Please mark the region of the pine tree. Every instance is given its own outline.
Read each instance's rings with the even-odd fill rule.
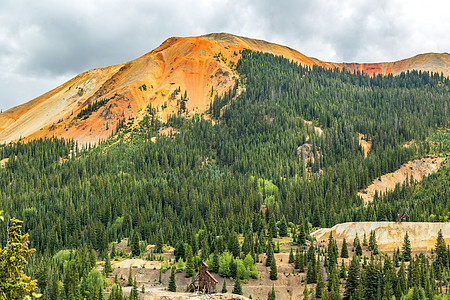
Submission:
[[[236,278],[233,290],[232,291],[233,295],[234,294],[242,295],[243,294],[242,289],[241,283],[239,278]]]
[[[186,257],[184,243],[181,241],[179,241],[176,246],[174,252],[176,262],[177,260],[178,262],[179,258],[185,259]]]
[[[136,279],[134,279],[132,288],[130,294],[129,298],[127,299],[132,300],[139,300],[139,296],[137,288],[137,284]]]
[[[306,284],[303,292],[303,300],[309,300],[309,291],[307,286]]]
[[[269,225],[269,235],[273,238],[277,238],[278,236],[277,228],[274,214],[272,213],[270,214]]]
[[[372,229],[370,232],[368,248],[369,251],[373,251],[376,247],[377,249],[377,244],[375,232]]]
[[[294,268],[296,269],[300,269],[301,267],[301,257],[298,247],[296,250],[294,261]]]
[[[293,252],[293,250],[291,246],[290,250],[288,263],[294,263],[295,259]]]
[[[225,277],[224,280],[221,292],[223,293],[227,293],[228,292],[227,288],[226,279]]]
[[[406,232],[404,238],[403,246],[402,247],[402,251],[403,261],[407,262],[411,260],[411,244],[409,239],[408,232]]]
[[[211,271],[217,273],[219,268],[219,256],[217,246],[213,254],[213,258],[210,266],[209,266]]]
[[[137,231],[136,230],[133,236],[131,249],[133,257],[134,256],[138,256],[140,255],[139,238]]]
[[[306,245],[306,235],[303,223],[300,226],[300,231],[298,235],[298,241],[297,239],[298,244],[302,246],[302,245]]]
[[[155,246],[155,252],[158,253],[162,253],[163,251],[163,245],[164,241],[161,229],[158,234],[157,234]]]
[[[273,259],[270,266],[270,279],[272,280],[276,280],[278,279],[277,270],[276,261],[277,260]]]
[[[267,255],[266,262],[265,266],[271,266],[272,260],[274,260],[274,253],[272,244],[269,241],[268,244],[266,252],[266,257]]]
[[[344,260],[342,260],[341,265],[339,271],[339,277],[345,279],[347,278],[347,269],[344,263]]]
[[[350,263],[348,274],[348,278],[347,279],[345,288],[344,297],[343,299],[355,299],[356,290],[357,288],[360,276],[360,267],[359,262],[356,255],[354,255]]]
[[[307,283],[316,283],[317,281],[317,274],[316,265],[316,261],[315,254],[314,256],[313,254],[308,263],[307,273],[306,275]]]
[[[324,283],[322,275],[322,271],[321,273],[320,269],[317,273],[317,280],[316,289],[315,291],[316,297],[321,298],[322,293],[324,288]]]
[[[444,239],[443,238],[442,230],[443,229],[439,230],[435,246],[436,260],[441,267],[441,268],[446,267],[448,266],[447,249],[447,247]]]
[[[341,258],[348,258],[349,256],[348,252],[348,248],[347,243],[345,237],[343,240],[341,251]]]
[[[130,265],[129,273],[127,281],[127,285],[129,286],[132,286],[133,282],[132,272],[132,268]]]
[[[194,264],[194,259],[193,255],[192,248],[190,248],[189,251],[186,262],[186,272],[185,277],[187,277],[188,278],[193,276],[194,274],[195,265]]]
[[[106,258],[104,266],[104,271],[105,277],[108,277],[111,272],[113,271],[113,268],[112,268],[110,259],[108,255],[106,255]]]
[[[355,236],[357,237],[355,237],[353,246],[355,249],[355,254],[359,256],[363,255],[362,254],[362,249],[359,238],[358,239],[358,235]]]
[[[176,292],[177,289],[175,275],[175,267],[172,267],[171,272],[171,273],[168,286],[168,290],[172,292]]]
[[[286,237],[288,234],[288,228],[285,217],[283,216],[280,222],[279,231],[279,235],[282,237]]]
[[[276,300],[276,295],[275,290],[273,285],[272,290],[271,289],[268,293],[268,298],[266,299],[271,300]]]
[[[110,254],[110,259],[114,259],[114,258],[116,255],[115,245],[113,242],[112,247]]]

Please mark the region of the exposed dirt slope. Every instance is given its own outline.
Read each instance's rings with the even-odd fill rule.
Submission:
[[[394,172],[383,175],[377,179],[375,179],[371,185],[364,190],[358,193],[359,196],[363,198],[365,204],[372,202],[376,191],[379,194],[394,190],[397,183],[398,184],[403,184],[404,180],[408,180],[413,176],[414,180],[419,182],[424,177],[436,172],[447,157],[435,157],[437,158],[428,157],[407,162]]]
[[[352,243],[357,233],[362,243],[364,233],[369,238],[370,231],[373,230],[375,233],[379,249],[385,251],[390,251],[402,247],[404,235],[407,231],[412,245],[412,250],[429,250],[435,247],[438,231],[442,230],[446,244],[450,244],[450,222],[446,223],[433,223],[411,222],[395,223],[397,222],[350,222],[348,223],[338,224],[331,228],[319,229],[311,234],[319,241],[328,239],[331,232],[334,237],[340,244],[344,237],[348,242]]]
[[[159,118],[166,120],[169,115],[179,110],[181,96],[187,90],[188,100],[185,107],[191,112],[200,112],[206,110],[215,94],[221,94],[234,84],[236,76],[233,67],[240,57],[239,51],[245,48],[280,55],[304,65],[345,68],[364,71],[370,74],[397,72],[413,69],[437,71],[450,75],[450,54],[426,54],[393,63],[369,64],[349,64],[324,62],[304,55],[287,47],[263,41],[222,33],[216,33],[197,37],[174,37],[167,40],[154,50],[130,62],[100,69],[94,69],[81,74],[42,96],[0,114],[0,143],[5,143],[24,138],[28,139],[54,136],[74,139],[82,143],[94,143],[109,137],[120,120],[132,118],[150,104],[157,109]],[[79,118],[77,116],[81,110],[102,99],[113,98],[92,113]],[[181,91],[176,93],[178,86]]]

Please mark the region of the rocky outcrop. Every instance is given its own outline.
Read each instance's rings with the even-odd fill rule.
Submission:
[[[434,248],[439,230],[442,230],[443,236],[447,245],[450,243],[450,222],[444,223],[410,222],[404,222],[400,223],[394,222],[351,222],[334,225],[332,228],[323,228],[316,231],[311,234],[319,241],[327,240],[330,234],[340,243],[345,238],[347,242],[352,243],[357,234],[361,241],[364,235],[368,238],[371,231],[375,232],[379,250],[390,251],[402,247],[404,237],[407,231],[409,236],[413,250],[429,250]]]

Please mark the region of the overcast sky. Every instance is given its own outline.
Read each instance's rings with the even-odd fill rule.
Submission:
[[[328,61],[365,62],[393,61],[426,52],[450,52],[450,2],[445,0],[414,1],[400,0],[341,0],[337,1],[319,0],[244,0],[238,1],[218,0],[179,0],[63,0],[0,0],[0,109],[4,110],[28,101],[48,91],[80,73],[89,69],[125,62],[149,52],[170,36],[194,36],[214,32],[226,32],[248,37],[261,39],[289,46],[307,55]]]

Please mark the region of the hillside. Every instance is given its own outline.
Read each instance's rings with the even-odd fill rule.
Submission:
[[[114,132],[120,121],[127,121],[133,118],[140,120],[145,109],[150,105],[156,110],[158,119],[166,121],[170,115],[185,111],[182,105],[186,106],[188,112],[203,112],[208,108],[216,95],[221,95],[235,84],[235,80],[238,76],[235,70],[235,65],[241,56],[240,51],[247,49],[279,55],[306,66],[320,66],[330,68],[345,68],[351,71],[362,71],[368,74],[397,74],[412,69],[425,71],[442,72],[446,75],[450,75],[450,54],[425,54],[393,63],[358,64],[354,63],[330,63],[306,56],[290,48],[267,42],[223,33],[215,33],[197,37],[177,37],[169,38],[156,49],[130,62],[104,68],[86,71],[47,93],[22,105],[12,108],[0,114],[0,143],[6,143],[23,138],[31,139],[52,136],[75,140],[82,144],[93,143],[107,139]],[[95,106],[96,101],[98,105],[93,109],[89,109],[89,105]],[[183,95],[187,95],[187,101],[183,100]]]
[[[124,124],[111,138],[95,147],[76,149],[74,142],[61,139],[42,139],[0,146],[0,201],[5,221],[14,216],[23,220],[23,232],[29,233],[30,246],[36,249],[36,256],[26,268],[39,280],[38,284],[44,298],[57,293],[60,287],[94,299],[104,290],[93,289],[87,282],[110,280],[103,292],[133,292],[131,270],[141,288],[166,288],[174,266],[179,271],[176,277],[181,291],[188,281],[183,273],[204,261],[231,286],[232,279],[240,275],[244,296],[265,298],[273,285],[282,299],[298,299],[307,285],[309,292],[320,292],[319,273],[336,300],[350,281],[370,287],[360,299],[373,299],[372,290],[380,281],[365,282],[369,271],[382,274],[382,261],[391,266],[388,276],[402,280],[402,259],[414,275],[418,271],[431,289],[427,291],[428,298],[439,293],[438,286],[442,271],[449,267],[445,243],[441,243],[433,256],[410,257],[407,251],[393,254],[390,262],[383,252],[376,254],[364,246],[360,254],[376,258],[370,261],[345,258],[346,269],[356,265],[363,274],[357,279],[338,279],[338,247],[334,241],[311,245],[309,239],[312,228],[329,228],[342,223],[395,221],[398,213],[410,206],[409,222],[444,222],[449,219],[450,188],[450,169],[446,163],[419,183],[405,184],[366,205],[357,193],[381,176],[396,170],[404,163],[435,153],[440,156],[448,155],[450,121],[448,117],[450,79],[413,71],[403,76],[369,76],[331,68],[310,68],[271,54],[243,50],[234,70],[240,84],[214,100],[205,115],[186,118],[184,114],[169,118],[164,124],[155,119],[156,109],[140,110],[141,118]],[[114,94],[97,104],[91,104],[76,114],[79,122],[88,121],[101,111],[105,101],[123,101],[122,94]],[[8,222],[0,222],[0,243],[6,246]],[[412,285],[395,288],[395,297],[407,294]],[[390,299],[394,293],[392,287],[384,286],[383,293]],[[128,259],[146,263],[129,269]],[[434,271],[417,267],[422,264],[433,265]],[[308,149],[309,159],[304,159],[300,149]],[[158,266],[163,266],[166,271],[160,280]],[[108,271],[108,263],[118,267]],[[372,145],[365,148],[361,140]]]
[[[348,242],[352,243],[357,234],[361,241],[364,235],[368,238],[371,231],[374,231],[377,239],[379,249],[383,251],[390,251],[402,247],[404,235],[408,232],[412,249],[416,251],[430,250],[434,248],[439,230],[442,230],[444,240],[448,245],[450,242],[450,223],[403,222],[402,223],[392,222],[351,222],[334,225],[332,228],[323,228],[311,233],[318,241],[326,241],[331,233],[338,243],[342,243],[344,237]]]

